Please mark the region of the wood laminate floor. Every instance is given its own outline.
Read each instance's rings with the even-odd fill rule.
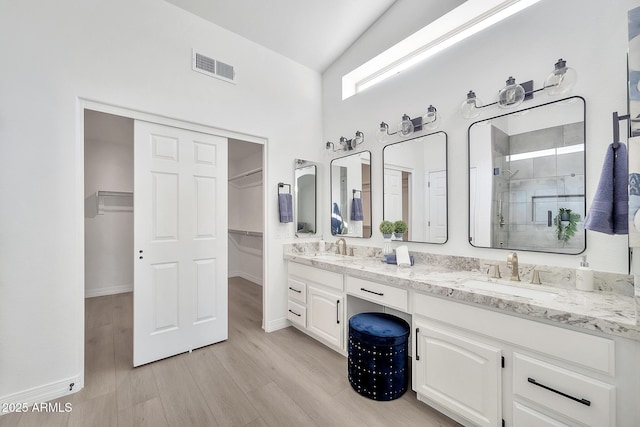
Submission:
[[[347,380],[347,359],[292,327],[266,334],[261,328],[262,304],[261,287],[240,278],[231,278],[229,282],[229,337],[227,341],[136,368],[132,368],[132,293],[86,299],[85,346],[85,388],[79,392],[54,401],[72,405],[72,411],[67,413],[16,413],[0,416],[0,426],[154,426],[247,426],[251,427],[318,426],[453,426],[458,424],[418,401],[410,389],[399,399],[388,402],[378,402],[362,397],[353,391]]]

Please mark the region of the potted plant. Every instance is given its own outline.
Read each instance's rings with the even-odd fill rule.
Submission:
[[[554,219],[554,224],[556,227],[556,231],[557,239],[562,241],[566,243],[574,236],[577,230],[577,223],[580,219],[580,215],[572,212],[571,209],[565,208],[559,208],[558,213]]]
[[[397,239],[402,239],[403,234],[408,230],[408,226],[407,226],[406,222],[402,221],[403,220],[399,220],[394,222],[394,234]]]
[[[394,223],[393,223],[389,221],[382,221],[380,224],[379,229],[385,239],[390,239],[394,231]]]

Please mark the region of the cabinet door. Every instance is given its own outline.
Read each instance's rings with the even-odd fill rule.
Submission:
[[[414,319],[416,345],[414,361],[415,377],[414,390],[426,399],[480,426],[498,426],[502,418],[501,369],[501,350],[425,320]]]
[[[343,313],[344,301],[342,295],[311,286],[308,286],[307,307],[307,329],[330,344],[343,350],[343,332],[344,328],[343,321],[344,318]]]

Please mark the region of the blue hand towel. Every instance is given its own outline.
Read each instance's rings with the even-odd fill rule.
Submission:
[[[350,218],[353,221],[363,221],[363,215],[362,202],[361,198],[355,198],[355,196],[352,200],[352,206]]]
[[[289,193],[278,193],[279,212],[280,222],[285,223],[293,222],[293,212],[292,195]]]
[[[585,220],[585,229],[610,234],[628,234],[628,158],[626,145],[620,143],[617,149],[612,148],[614,144],[610,144],[607,150],[599,183],[588,213]]]

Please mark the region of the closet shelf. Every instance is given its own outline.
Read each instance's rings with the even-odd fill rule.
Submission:
[[[256,169],[250,170],[234,176],[233,177],[229,177],[229,182],[237,181],[238,180],[257,174],[261,174],[262,170],[262,168],[258,168]]]
[[[257,186],[262,185],[262,168],[251,170],[235,176],[229,178],[229,185],[239,189],[243,189]]]
[[[248,236],[262,237],[263,236],[263,232],[259,231],[253,231],[237,229],[231,229],[231,228],[227,231],[231,234],[236,234]]]
[[[96,192],[97,208],[97,213],[101,215],[107,212],[133,212],[133,192],[105,191],[100,190]]]

